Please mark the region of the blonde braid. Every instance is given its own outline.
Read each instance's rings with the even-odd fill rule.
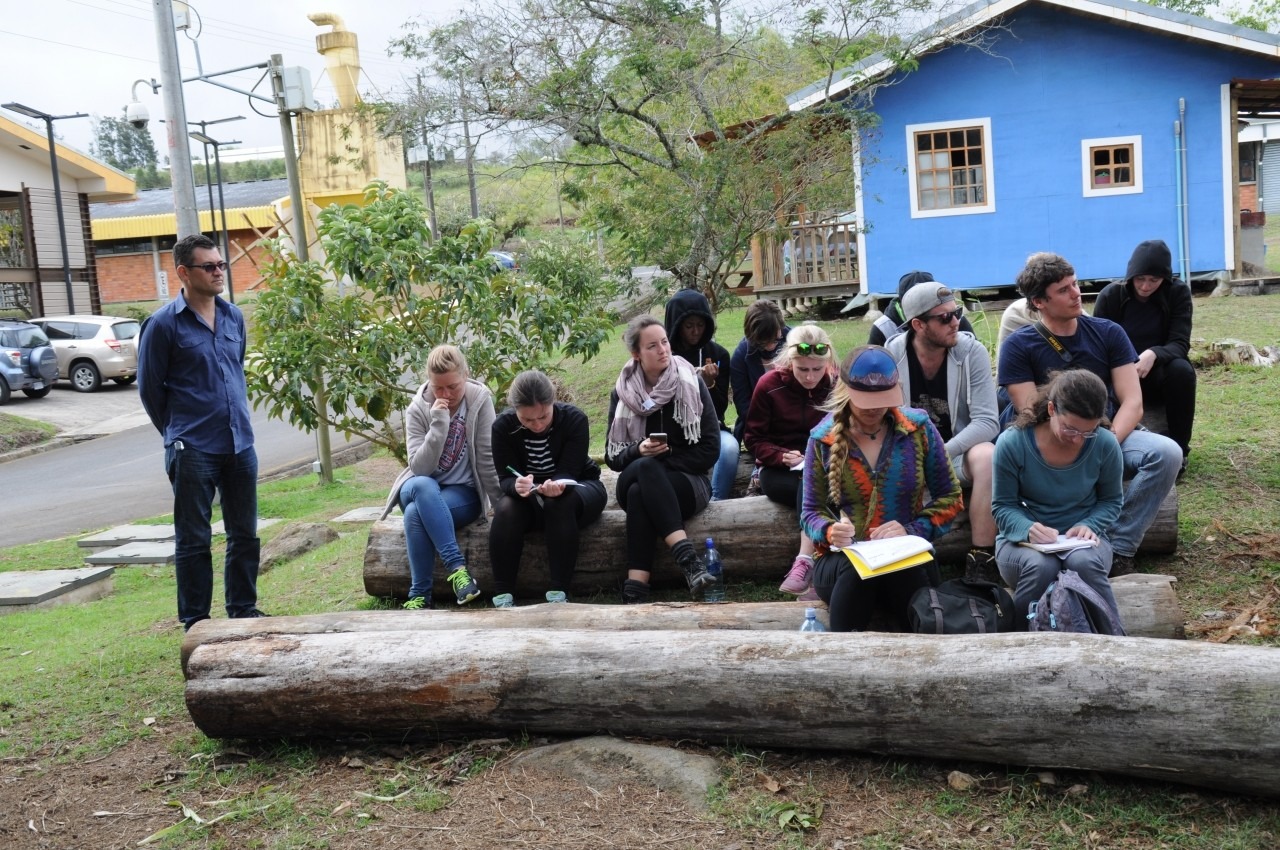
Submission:
[[[838,506],[842,504],[843,491],[842,486],[843,471],[847,465],[849,445],[844,435],[847,428],[851,409],[846,405],[833,411],[833,425],[830,433],[832,438],[827,474],[828,478],[828,500],[831,505]]]

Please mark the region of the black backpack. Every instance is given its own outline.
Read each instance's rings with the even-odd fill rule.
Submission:
[[[1006,590],[996,583],[961,579],[951,579],[937,586],[920,588],[911,598],[908,615],[913,632],[925,634],[964,634],[1008,632],[1017,630],[1012,597]]]
[[[1063,569],[1056,580],[1048,586],[1041,598],[1030,606],[1028,617],[1030,631],[1051,631],[1081,633],[1091,633],[1122,636],[1126,635],[1117,609],[1091,587],[1073,570]]]

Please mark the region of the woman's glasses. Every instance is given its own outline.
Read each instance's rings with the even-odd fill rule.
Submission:
[[[1058,416],[1060,423],[1059,428],[1061,435],[1069,439],[1075,438],[1079,438],[1083,440],[1089,440],[1097,437],[1098,430],[1097,428],[1087,431],[1083,431],[1067,426],[1061,422],[1061,414],[1056,403],[1050,401],[1053,406],[1052,414]]]
[[[949,324],[952,320],[957,321],[961,319],[964,313],[963,307],[958,307],[954,310],[937,314],[929,314],[924,317],[926,321],[931,320],[938,322],[940,324]]]
[[[830,350],[830,345],[823,343],[812,343],[802,342],[793,344],[792,348],[796,350],[801,356],[826,356]]]

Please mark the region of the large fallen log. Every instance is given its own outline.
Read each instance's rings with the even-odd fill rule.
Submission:
[[[799,530],[793,511],[762,496],[715,501],[686,525],[688,535],[698,546],[707,535],[713,537],[725,560],[727,581],[781,581],[798,550]],[[606,510],[597,522],[583,531],[577,570],[570,592],[575,595],[588,595],[619,587],[625,563],[625,514],[619,510]],[[372,524],[364,557],[363,578],[366,592],[371,596],[405,598],[411,584],[401,516],[397,514]],[[519,578],[518,595],[541,598],[550,581],[545,544],[541,532],[527,534]],[[488,547],[488,524],[478,522],[459,531],[458,540],[473,575],[485,592],[493,586]],[[1177,496],[1175,487],[1162,505],[1142,544],[1140,555],[1173,553],[1177,542]],[[934,543],[939,563],[962,564],[970,542],[967,515],[960,516],[953,531]],[[651,581],[656,588],[683,587],[685,580],[665,547],[661,546]],[[437,559],[433,588],[436,599],[445,600],[452,598],[442,563]]]
[[[464,629],[596,629],[616,631],[659,630],[729,630],[784,631],[798,629],[807,606],[817,607],[820,621],[828,623],[825,606],[819,602],[777,601],[748,603],[706,604],[691,602],[666,602],[634,606],[543,603],[507,609],[474,608],[427,611],[356,611],[262,618],[202,620],[185,635],[180,653],[184,670],[193,651],[204,643],[226,643],[273,634],[285,635],[414,631],[454,631]],[[1172,585],[1174,577],[1134,573],[1112,581],[1120,615],[1130,637],[1184,638],[1183,619]]]
[[[705,631],[700,633],[565,631],[481,628],[457,631],[268,635],[197,646],[189,661],[185,700],[197,728],[214,738],[346,737],[397,740],[455,735],[610,733],[658,738],[698,738],[713,744],[830,749],[1108,772],[1272,797],[1280,796],[1280,653],[1271,648],[1050,633],[936,637],[909,635]]]

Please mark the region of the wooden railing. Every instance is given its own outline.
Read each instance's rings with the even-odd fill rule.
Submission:
[[[856,224],[851,213],[808,211],[771,232],[759,234],[753,239],[753,286],[757,292],[807,290],[820,290],[832,294],[856,291],[858,283]]]

